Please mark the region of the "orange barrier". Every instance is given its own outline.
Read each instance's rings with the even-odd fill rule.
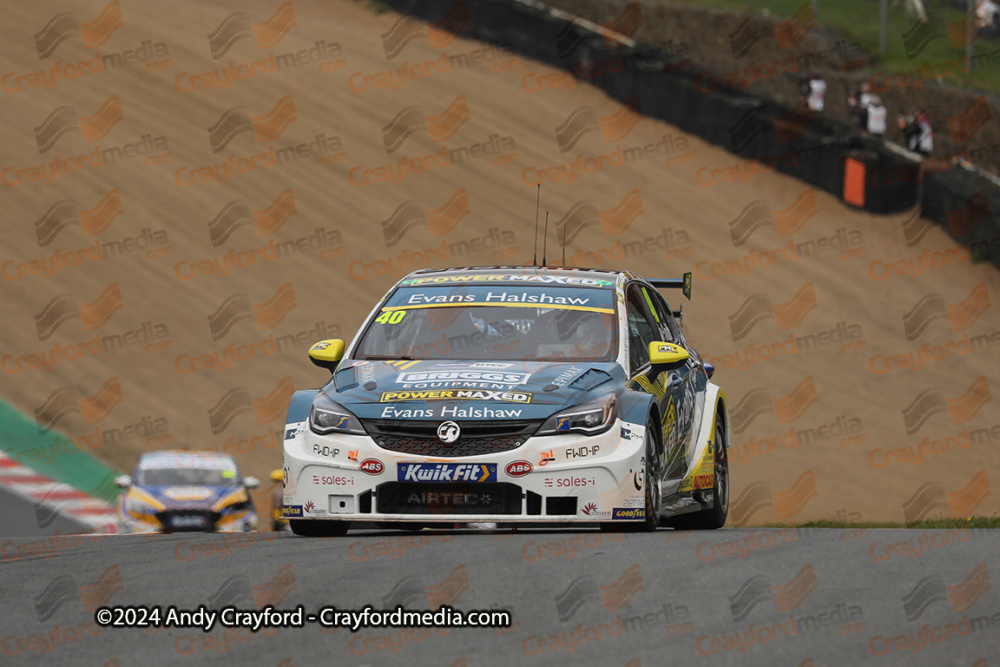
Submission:
[[[854,158],[847,157],[845,161],[845,168],[843,190],[843,200],[850,205],[860,208],[864,208],[865,204],[865,167],[864,163]]]

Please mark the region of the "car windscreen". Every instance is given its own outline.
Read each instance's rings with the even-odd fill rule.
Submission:
[[[400,288],[389,297],[363,335],[353,354],[356,359],[444,359],[477,360],[488,359],[569,362],[613,361],[616,353],[617,335],[613,289],[547,286],[466,285],[457,287],[430,286]]]
[[[239,483],[239,473],[234,464],[226,461],[206,460],[202,461],[166,460],[159,460],[137,468],[135,484],[149,486],[185,486],[190,485],[231,486]]]

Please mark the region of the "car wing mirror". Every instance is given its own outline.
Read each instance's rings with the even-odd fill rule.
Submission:
[[[342,339],[328,339],[317,342],[308,349],[308,354],[313,364],[320,367],[328,370],[333,374],[344,354],[345,344]]]
[[[680,367],[688,360],[690,355],[687,350],[679,345],[672,343],[657,341],[648,344],[648,350],[650,362],[654,369],[659,371],[668,370],[672,370]]]

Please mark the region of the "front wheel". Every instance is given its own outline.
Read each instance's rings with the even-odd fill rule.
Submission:
[[[343,537],[348,531],[349,524],[345,521],[299,519],[290,519],[289,523],[293,533],[300,536],[313,537]]]
[[[724,423],[716,418],[715,433],[714,481],[713,488],[713,506],[708,509],[675,517],[668,520],[668,525],[679,530],[711,530],[723,527],[727,519],[729,502],[730,488],[728,465],[728,450]]]
[[[637,529],[643,532],[655,531],[659,526],[662,506],[662,482],[660,460],[660,447],[657,423],[650,417],[647,421],[645,439],[645,465],[644,469],[645,483],[645,517],[643,523],[639,524]]]
[[[644,468],[644,519],[640,522],[617,523],[613,522],[604,522],[599,525],[602,532],[616,532],[620,531],[637,532],[648,532],[655,531],[659,525],[662,507],[662,482],[660,466],[660,455],[659,436],[656,422],[650,417],[646,424]]]

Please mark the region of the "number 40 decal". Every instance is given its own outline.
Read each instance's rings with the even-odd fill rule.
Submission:
[[[398,324],[405,316],[408,311],[402,310],[384,312],[377,317],[376,322],[382,324]]]

